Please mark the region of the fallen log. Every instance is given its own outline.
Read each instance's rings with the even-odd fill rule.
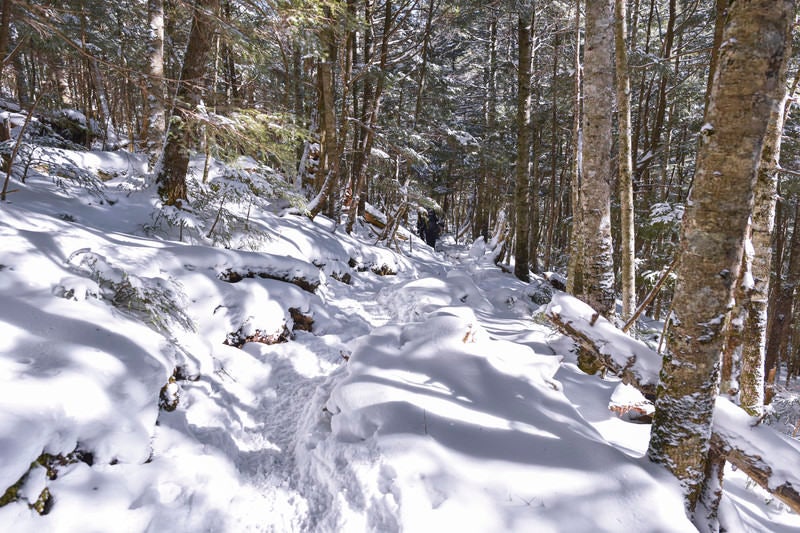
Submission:
[[[800,514],[800,443],[764,425],[759,425],[759,419],[752,417],[724,397],[718,397],[715,406],[711,443],[712,449],[795,512]],[[590,374],[610,372],[641,391],[649,399],[654,398],[662,358],[644,343],[625,334],[587,305],[571,296],[561,293],[554,296],[544,313],[560,332],[574,340],[578,346],[579,367]]]
[[[800,443],[766,426],[758,424],[759,419],[751,416],[724,397],[718,397],[715,406],[712,439],[712,445],[722,452],[728,462],[743,472],[761,487],[778,498],[796,513],[800,514],[800,480],[797,476],[800,471]]]
[[[246,267],[236,268],[228,268],[218,274],[218,279],[230,283],[237,283],[246,278],[254,278],[271,279],[291,283],[310,293],[314,293],[321,283],[318,272],[314,277],[298,275],[296,271],[289,271],[285,269],[266,267]]]
[[[609,372],[621,378],[624,383],[635,386],[650,400],[654,400],[662,358],[645,344],[623,333],[610,322],[578,299],[563,293],[556,293],[546,309],[546,315],[559,331],[575,340],[579,347],[578,362],[580,369],[587,373],[604,375]]]

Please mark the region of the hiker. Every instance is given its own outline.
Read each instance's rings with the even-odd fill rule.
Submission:
[[[427,215],[427,225],[425,231],[425,239],[427,244],[433,248],[435,248],[435,243],[441,232],[441,224],[438,220],[436,213],[433,209],[429,209]]]
[[[420,208],[417,212],[417,233],[420,238],[424,240],[426,239],[426,235],[427,223],[428,220],[426,211]]]

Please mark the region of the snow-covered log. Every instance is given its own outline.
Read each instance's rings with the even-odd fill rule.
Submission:
[[[769,427],[758,425],[758,419],[750,416],[725,398],[719,397],[716,402],[711,445],[716,452],[724,456],[728,462],[749,476],[753,481],[783,502],[795,512],[800,513],[800,444],[782,435]],[[619,375],[624,382],[634,386],[647,396],[654,395],[661,363],[661,357],[645,344],[625,334],[583,302],[564,293],[555,294],[546,311],[546,315],[559,330],[577,342],[587,366]]]
[[[758,425],[758,418],[752,417],[725,398],[718,397],[716,401],[711,445],[726,458],[728,462],[745,473],[760,486],[778,498],[795,512],[800,514],[800,448],[800,443],[782,435],[769,427]]]
[[[621,377],[623,382],[633,385],[649,398],[654,398],[662,359],[645,344],[625,334],[585,303],[564,293],[559,293],[554,295],[546,310],[546,315],[561,332],[575,340],[581,349],[579,366],[585,371],[591,369],[591,373],[610,372]]]

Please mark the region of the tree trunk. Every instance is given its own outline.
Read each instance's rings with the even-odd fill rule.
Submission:
[[[714,404],[718,393],[720,358],[728,312],[742,258],[743,241],[752,205],[755,176],[770,115],[780,99],[785,76],[786,50],[794,10],[793,1],[755,0],[750,2],[737,2],[730,9],[720,54],[699,150],[692,197],[684,217],[681,239],[681,258],[660,382],[648,454],[652,460],[665,466],[680,480],[685,492],[687,509],[700,529],[716,529],[712,519],[695,513],[703,491]]]
[[[741,370],[739,404],[752,415],[760,415],[764,404],[767,310],[772,256],[771,239],[774,226],[777,191],[777,181],[783,128],[790,104],[788,92],[784,91],[783,99],[771,115],[764,143],[754,192],[754,207],[751,216],[751,238],[753,257],[750,266],[751,276],[746,285],[745,299],[740,303],[745,315],[741,335]],[[798,75],[794,82],[795,86],[800,79]]]
[[[483,145],[481,165],[481,177],[478,187],[478,202],[477,211],[478,215],[475,225],[474,236],[481,235],[488,241],[491,214],[493,210],[491,206],[492,198],[491,190],[494,182],[494,147],[496,145],[497,111],[497,33],[498,19],[496,10],[492,9],[489,22],[489,38],[487,43],[488,63],[485,69],[486,83],[486,95],[484,119],[487,141]]]
[[[719,52],[722,41],[723,32],[727,15],[727,10],[731,0],[715,0],[715,23],[714,34],[711,57],[709,68],[709,73],[704,102],[705,104],[704,108],[707,112],[712,84],[717,69]]]
[[[583,139],[582,122],[582,83],[581,44],[581,20],[580,16],[582,0],[576,0],[574,27],[575,48],[574,53],[574,66],[575,72],[572,134],[573,138],[573,155],[571,163],[571,193],[572,225],[570,237],[570,253],[568,265],[567,292],[573,295],[580,295],[583,291],[583,280],[582,269],[584,245],[583,241],[581,200],[582,180]]]
[[[518,43],[519,49],[517,109],[516,125],[517,133],[517,147],[515,187],[514,199],[515,205],[515,264],[514,273],[517,278],[525,282],[530,282],[530,267],[529,250],[530,228],[529,224],[530,208],[530,160],[531,138],[531,87],[530,83],[533,51],[533,28],[535,13],[534,6],[527,4],[521,8],[518,17]]]
[[[617,104],[619,138],[618,145],[618,188],[621,224],[620,234],[622,305],[622,319],[628,320],[636,308],[635,265],[634,203],[632,181],[633,168],[631,146],[630,81],[628,71],[628,66],[626,38],[627,34],[626,13],[627,0],[615,0],[615,47],[616,69]]]
[[[12,62],[16,80],[15,87],[17,100],[23,107],[29,104],[32,99],[31,92],[31,88],[28,77],[26,74],[25,66],[22,55],[18,53],[13,55]],[[20,43],[16,43],[16,47],[20,45]]]
[[[797,287],[800,282],[800,201],[794,205],[793,229],[788,251],[789,257],[789,267],[785,276],[779,276],[770,305],[773,318],[770,325],[765,357],[765,373],[772,378],[765,384],[767,403],[772,399],[774,381],[781,358],[786,356],[793,317],[793,301]],[[776,268],[780,273],[780,265]]]
[[[378,77],[377,82],[370,100],[365,100],[364,105],[365,112],[368,118],[363,133],[361,155],[355,181],[355,187],[350,207],[346,229],[348,233],[352,231],[366,185],[369,162],[377,124],[381,100],[385,82],[385,76],[388,60],[389,37],[391,32],[394,19],[391,0],[386,0],[385,9],[383,31],[381,42]]]
[[[320,157],[320,168],[316,175],[317,182],[316,187],[318,194],[307,206],[310,218],[314,217],[325,209],[339,180],[340,159],[338,151],[335,114],[333,65],[336,61],[337,51],[336,40],[333,28],[335,23],[330,10],[326,8],[326,15],[328,19],[324,22],[324,26],[320,31],[320,42],[326,56],[318,61],[317,78],[318,98],[321,122]]]
[[[157,170],[156,175],[160,195],[165,204],[179,206],[187,198],[186,177],[188,170],[191,144],[193,144],[190,123],[192,115],[202,101],[206,76],[211,55],[214,32],[220,4],[218,0],[199,0],[196,5],[192,20],[192,24],[177,91],[174,109],[170,120],[169,129],[160,166]]]
[[[416,97],[415,107],[413,119],[412,128],[416,128],[421,111],[427,71],[427,65],[431,34],[431,29],[435,7],[435,0],[429,0],[428,8],[426,18],[421,55],[421,62],[418,86]]]
[[[583,134],[584,138],[583,165],[581,195],[581,231],[584,243],[582,268],[583,290],[579,297],[606,317],[613,315],[615,302],[610,203],[613,178],[611,158],[612,142],[612,124],[614,93],[614,74],[613,63],[614,37],[613,0],[593,0],[586,3],[586,47],[584,58]]]
[[[654,153],[661,147],[661,135],[664,129],[667,105],[667,91],[669,76],[665,70],[660,76],[655,119],[653,123],[649,149]],[[672,55],[672,51],[675,35],[675,25],[677,12],[676,5],[676,0],[669,0],[668,5],[668,14],[667,23],[661,57],[665,65],[670,63]]]
[[[13,0],[3,0],[2,7],[2,14],[0,17],[0,80],[4,68],[7,62],[7,56],[9,52],[10,32],[10,25],[13,6]]]
[[[550,271],[552,257],[555,228],[559,218],[559,200],[557,192],[557,159],[559,150],[558,123],[557,88],[553,82],[552,91],[551,144],[551,173],[548,193],[549,209],[547,213],[547,224],[545,236],[545,246],[543,264],[544,271]],[[553,51],[552,80],[557,80],[560,46],[560,37],[558,33],[554,36]]]
[[[160,152],[163,143],[166,126],[164,103],[165,99],[164,80],[164,5],[163,0],[148,0],[149,36],[149,75],[146,81],[146,119],[147,129],[146,133],[147,149],[154,153]]]
[[[758,423],[758,420],[721,397],[715,404],[715,414],[706,473],[705,502],[717,501],[721,487],[722,464],[726,460],[742,471],[765,490],[774,495],[796,512],[800,512],[800,495],[796,489],[800,484],[796,476],[800,469],[786,461],[795,461],[797,455],[796,448],[772,428]],[[652,370],[660,357],[644,343],[627,336],[600,317],[590,308],[568,300],[568,296],[556,294],[544,313],[561,332],[573,339],[579,347],[579,366],[596,373],[612,372],[623,382],[636,388],[647,398],[654,398],[657,379]],[[716,514],[713,505],[706,505],[711,518]]]

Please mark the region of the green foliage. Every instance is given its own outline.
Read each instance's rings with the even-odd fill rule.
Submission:
[[[224,164],[212,159],[207,160],[209,166],[208,179],[204,182],[201,177],[191,175],[187,176],[188,201],[183,203],[180,209],[174,206],[163,205],[155,210],[153,222],[145,228],[148,232],[166,234],[177,228],[180,232],[178,238],[238,249],[258,249],[270,237],[263,226],[253,223],[251,215],[258,212],[288,209],[304,211],[306,201],[283,176],[279,171],[250,157],[242,156],[230,164]]]
[[[292,124],[288,116],[268,113],[255,109],[237,109],[225,116],[210,116],[209,142],[213,147],[216,156],[225,161],[233,161],[245,154],[265,165],[272,165],[284,171],[297,168],[297,154],[296,147],[309,138],[308,133]]]

